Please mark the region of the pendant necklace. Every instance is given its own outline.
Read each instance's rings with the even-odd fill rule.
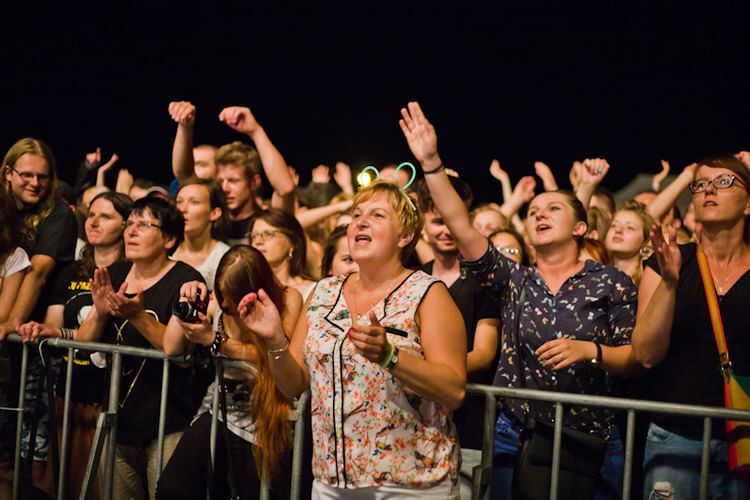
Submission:
[[[387,297],[392,290],[393,287],[403,272],[399,272],[392,282],[389,285],[383,297],[380,298],[372,302],[368,307],[364,314],[367,314],[382,298]],[[359,294],[355,286],[355,305],[359,311]],[[356,320],[359,321],[362,315],[362,314],[358,312],[356,316]],[[358,274],[357,279],[357,283],[361,288],[361,280]]]

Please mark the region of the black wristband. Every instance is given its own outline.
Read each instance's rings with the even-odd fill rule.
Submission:
[[[439,172],[445,170],[445,166],[442,162],[439,166],[434,169],[430,170],[423,170],[423,174],[426,175],[434,174]]]
[[[220,347],[223,342],[225,339],[221,332],[217,331],[213,342],[210,346],[209,348],[210,352],[214,355],[216,355],[219,353]]]

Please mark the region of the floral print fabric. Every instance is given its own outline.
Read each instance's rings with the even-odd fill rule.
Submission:
[[[535,267],[522,266],[502,255],[490,244],[488,250],[478,261],[462,263],[485,286],[489,286],[501,301],[504,336],[501,358],[494,381],[495,386],[521,387],[518,348],[515,344],[513,330],[519,321],[516,317],[521,284],[525,281],[526,293],[525,303],[521,313],[518,337],[524,351],[526,388],[596,395],[612,394],[614,378],[601,369],[592,367],[587,363],[577,363],[556,372],[542,365],[534,351],[546,342],[565,337],[578,340],[597,341],[602,345],[615,346],[629,344],[634,325],[637,306],[637,289],[628,275],[614,267],[587,260],[581,270],[566,280],[556,294],[552,294],[546,283]],[[568,405],[565,409],[564,424],[584,431],[604,430],[609,427],[612,417],[611,409],[572,407]],[[553,421],[555,407],[550,403],[529,400],[531,415]],[[519,419],[524,419],[523,400],[508,399],[504,404]]]
[[[304,356],[310,375],[313,445],[313,475],[323,483],[342,488],[360,488],[387,484],[408,487],[429,487],[448,477],[455,481],[458,473],[459,451],[456,431],[447,408],[424,398],[400,382],[388,372],[358,354],[346,334],[353,323],[342,289],[347,276],[323,279],[315,289],[307,311],[308,333],[305,341]],[[397,346],[401,352],[424,358],[415,316],[418,306],[428,290],[437,280],[420,271],[415,271],[373,309],[382,325],[396,328],[406,333],[405,337],[388,333],[388,340]]]

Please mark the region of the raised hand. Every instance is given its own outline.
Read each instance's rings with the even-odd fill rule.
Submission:
[[[659,173],[654,175],[652,179],[652,189],[657,192],[660,190],[661,184],[669,173],[670,171],[670,166],[669,162],[665,160],[661,160],[662,169]]]
[[[746,151],[739,151],[741,152],[735,154],[734,156],[741,161],[749,168],[750,168],[750,152]]]
[[[550,341],[547,341],[535,351],[539,359],[545,367],[549,367],[553,370],[559,370],[576,363],[593,359],[596,355],[596,348],[593,342],[582,340],[575,340],[567,338],[561,338]]]
[[[526,176],[521,178],[515,187],[511,196],[514,199],[519,201],[519,205],[525,203],[531,200],[535,195],[536,181],[533,176]]]
[[[330,170],[328,166],[322,164],[312,169],[312,182],[317,183],[326,184],[330,182],[331,178],[330,174]]]
[[[242,107],[234,106],[225,108],[219,113],[219,120],[227,125],[234,130],[238,132],[250,135],[260,128],[260,126],[248,107]]]
[[[119,159],[119,157],[117,154],[113,154],[109,161],[102,165],[97,169],[97,178],[96,185],[105,185],[105,175]]]
[[[126,292],[128,285],[125,281],[116,293],[112,290],[108,291],[107,298],[113,315],[123,319],[132,319],[144,311],[143,302],[143,292],[139,291],[132,297],[126,296]]]
[[[591,186],[595,186],[599,185],[606,175],[610,167],[606,160],[598,158],[584,160],[581,171],[580,184]]]
[[[671,288],[676,287],[679,279],[681,264],[681,254],[676,241],[676,228],[670,227],[667,239],[660,225],[656,224],[651,228],[649,235],[652,242],[652,246],[659,265],[659,272],[664,283]]]
[[[578,161],[574,161],[571,167],[569,174],[569,180],[574,191],[577,189],[581,179],[581,175],[583,167],[582,163]]]
[[[194,125],[196,113],[196,107],[191,103],[187,101],[175,101],[168,104],[168,111],[172,120],[180,125],[184,125],[190,127]]]
[[[118,174],[115,191],[119,193],[125,194],[129,194],[132,185],[134,181],[132,174],[126,169],[121,169]]]
[[[86,162],[90,164],[91,165],[96,165],[100,163],[101,161],[101,148],[97,147],[95,152],[86,154],[85,159],[86,157]]]
[[[286,342],[279,311],[271,299],[263,289],[259,289],[257,293],[253,292],[248,293],[241,299],[237,309],[241,320],[250,330],[263,340],[266,346],[271,349],[281,348]]]
[[[406,108],[401,109],[402,118],[399,120],[399,124],[410,148],[413,154],[423,167],[426,161],[434,160],[438,158],[437,145],[437,138],[434,127],[426,118],[417,102],[409,102]]]
[[[344,193],[352,194],[354,193],[353,189],[352,180],[351,169],[349,165],[343,162],[337,162],[335,167],[335,171],[333,177],[337,185],[341,188]]]
[[[542,181],[545,191],[556,191],[558,188],[558,186],[554,176],[550,168],[544,163],[540,161],[534,162],[535,173]]]
[[[371,325],[354,324],[348,332],[348,336],[358,353],[370,361],[380,365],[383,363],[390,353],[390,344],[387,338],[385,329],[382,327],[377,318],[375,312],[371,311],[369,315]]]
[[[99,268],[94,270],[94,278],[89,280],[90,290],[92,296],[93,304],[99,316],[106,317],[112,314],[112,310],[109,302],[107,298],[110,292],[114,292],[107,268]]]

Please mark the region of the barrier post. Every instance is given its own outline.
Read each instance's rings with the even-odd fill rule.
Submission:
[[[625,438],[625,458],[623,474],[623,489],[622,498],[625,499],[630,498],[631,485],[632,479],[632,467],[635,429],[635,410],[629,409],[627,412],[627,428]]]
[[[163,468],[163,457],[164,433],[166,418],[166,411],[169,382],[169,360],[165,358],[163,362],[162,381],[159,419],[158,426],[157,449],[156,474],[157,484]]]
[[[111,500],[113,493],[113,481],[116,446],[117,416],[119,408],[119,389],[122,371],[122,354],[118,351],[114,351],[112,357],[112,361],[108,408],[107,412],[108,422],[107,443],[105,461],[105,471],[102,483],[102,491],[104,500]]]
[[[25,406],[26,377],[28,366],[28,344],[23,342],[22,347],[21,367],[19,388],[17,422],[15,446],[15,460],[13,477],[12,498],[15,500],[19,498],[20,488],[21,447],[23,427],[23,414]],[[33,453],[33,448],[34,444],[30,444],[30,453]]]
[[[711,450],[710,445],[712,430],[712,422],[710,417],[704,417],[704,427],[702,441],[703,444],[702,449],[699,496],[700,500],[704,500],[707,498],[708,488],[708,481]]]
[[[60,450],[60,466],[57,489],[58,500],[64,500],[65,496],[65,476],[67,468],[67,454],[69,435],[70,417],[69,419],[71,390],[72,386],[72,376],[74,349],[70,346],[68,349],[68,358],[66,366],[66,378],[64,391],[63,414],[61,443]],[[56,412],[56,401],[50,401],[50,411]]]

